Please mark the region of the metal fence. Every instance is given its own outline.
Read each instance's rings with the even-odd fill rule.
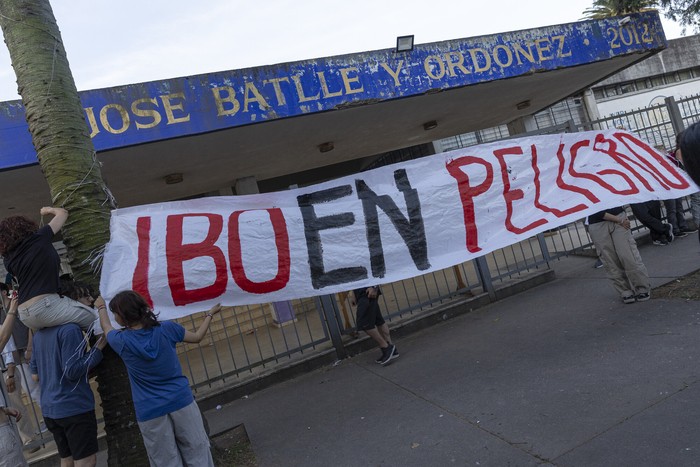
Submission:
[[[305,357],[310,353],[336,347],[353,332],[355,323],[347,292],[325,298],[310,298],[281,303],[227,308],[212,325],[207,341],[200,344],[183,346],[180,355],[194,389],[200,391],[236,383],[250,376]],[[571,254],[592,253],[592,244],[581,220],[488,254],[481,258],[439,271],[383,286],[382,306],[391,321],[398,321],[424,313],[436,306],[465,295],[489,291],[500,283],[548,266],[548,262]],[[697,119],[700,114],[700,97],[694,96],[677,102],[669,97],[664,104],[619,114],[591,122],[575,123],[571,121],[538,131],[538,133],[554,133],[595,129],[624,128],[637,134],[643,139],[670,149],[674,147],[676,130]],[[190,316],[179,321],[189,329],[196,329],[200,318]],[[464,145],[475,144],[477,140],[464,139]],[[632,222],[635,230],[644,229],[638,223]]]

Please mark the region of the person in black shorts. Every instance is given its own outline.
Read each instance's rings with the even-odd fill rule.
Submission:
[[[89,371],[102,360],[102,351],[108,342],[102,337],[90,351],[83,351],[83,333],[76,322],[44,328],[34,333],[33,351],[30,367],[34,379],[39,382],[41,390],[41,408],[47,428],[52,433],[63,466],[86,467],[95,467],[98,449],[97,436],[97,427],[94,396],[88,380]]]
[[[391,340],[389,328],[382,316],[378,301],[378,297],[382,293],[378,286],[371,287],[355,289],[351,299],[352,305],[357,305],[356,320],[356,324],[358,331],[363,331],[373,339],[378,345],[382,353],[376,362],[382,365],[386,365],[399,356],[399,352]]]

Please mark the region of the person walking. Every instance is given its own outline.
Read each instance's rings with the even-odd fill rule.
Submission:
[[[381,351],[381,355],[375,361],[383,366],[388,364],[394,359],[399,357],[399,353],[396,347],[391,340],[389,327],[382,316],[378,301],[381,289],[377,286],[355,289],[351,298],[351,305],[357,305],[356,318],[356,326],[359,331],[363,331],[376,342]]]

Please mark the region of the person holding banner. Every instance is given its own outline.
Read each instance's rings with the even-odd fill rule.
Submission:
[[[646,268],[643,263],[630,229],[630,222],[623,207],[615,207],[596,213],[588,217],[590,236],[612,282],[625,304],[630,304],[636,301],[645,301],[650,299],[651,286]]]
[[[27,462],[24,458],[22,450],[23,445],[18,437],[18,433],[13,424],[11,418],[18,422],[22,419],[22,413],[16,408],[8,407],[5,399],[4,394],[0,393],[0,466],[27,466]],[[6,319],[0,327],[0,348],[4,348],[12,336],[12,331],[17,315],[17,308],[18,304],[16,295],[11,298]]]
[[[208,437],[204,427],[202,416],[194,400],[187,377],[183,375],[175,348],[178,342],[197,343],[201,342],[213,318],[221,309],[220,303],[215,305],[206,313],[202,323],[196,332],[187,331],[179,324],[166,320],[159,322],[156,315],[143,297],[133,290],[118,292],[108,305],[117,323],[125,328],[115,330],[108,316],[104,299],[98,297],[95,303],[98,309],[101,326],[110,345],[123,360],[129,375],[137,420],[152,467],[199,466],[214,466]]]
[[[67,323],[62,325],[43,328],[35,332],[33,342],[34,350],[30,364],[32,376],[41,386],[41,408],[46,426],[53,436],[63,466],[92,467],[96,466],[96,455],[99,449],[97,438],[97,422],[95,412],[95,399],[87,377],[90,371],[103,360],[102,351],[107,344],[103,336],[87,351],[83,333],[77,323]]]
[[[660,204],[657,200],[650,200],[645,202],[631,204],[630,207],[637,220],[649,230],[653,245],[667,245],[673,241],[675,237],[671,223],[662,223]]]
[[[60,258],[52,243],[54,235],[60,231],[68,217],[68,211],[62,208],[44,207],[40,209],[40,215],[52,215],[53,217],[47,225],[39,228],[36,223],[23,216],[13,216],[0,221],[0,254],[4,259],[5,269],[19,281],[19,315],[22,322],[28,327],[34,330],[76,322],[83,330],[88,330],[97,319],[94,310],[59,294]]]
[[[375,361],[383,366],[388,364],[394,359],[399,357],[398,350],[391,340],[389,328],[381,314],[378,301],[378,296],[382,294],[380,288],[376,286],[371,287],[355,289],[351,301],[352,306],[357,304],[356,323],[357,329],[363,331],[377,343],[381,351],[380,357]]]
[[[24,457],[22,450],[22,444],[18,438],[16,430],[10,418],[14,418],[18,423],[22,418],[22,413],[16,408],[6,406],[5,397],[0,393],[0,466],[15,467],[22,467],[28,465]]]

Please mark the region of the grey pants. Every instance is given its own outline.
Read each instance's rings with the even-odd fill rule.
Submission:
[[[589,234],[592,239],[614,287],[623,298],[649,292],[651,287],[647,271],[637,248],[636,243],[629,230],[613,222],[604,221],[589,225]]]
[[[13,425],[8,423],[0,427],[0,467],[16,467],[27,466],[27,462],[24,458],[22,450],[23,445],[22,444]]]
[[[151,467],[214,467],[208,436],[205,431],[202,416],[195,401],[187,406],[176,411],[154,419],[138,423],[148,455]]]
[[[86,332],[98,318],[97,312],[89,307],[67,297],[62,297],[57,294],[52,294],[38,300],[27,308],[20,307],[18,311],[20,320],[28,327],[34,330],[71,323],[76,323]]]

